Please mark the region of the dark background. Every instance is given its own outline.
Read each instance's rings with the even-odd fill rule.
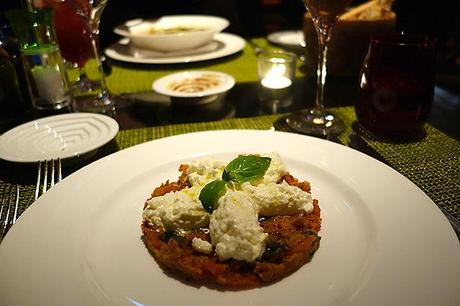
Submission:
[[[109,0],[103,13],[100,29],[100,38],[102,49],[121,38],[112,32],[114,27],[130,19],[139,18],[155,18],[163,15],[180,14],[210,14],[224,17],[230,20],[230,26],[225,30],[246,37],[264,36],[274,31],[294,29],[301,29],[302,23],[302,18],[305,8],[300,0],[130,0]],[[438,40],[438,71],[457,74],[460,70],[460,0],[441,0],[428,2],[416,0],[396,0],[392,6],[397,15],[397,28],[407,33],[421,33],[435,35]],[[8,9],[20,7],[28,0],[0,0],[0,22],[5,22],[4,14]],[[357,5],[366,1],[360,0],[353,0],[351,6]]]
[[[301,30],[305,8],[300,0],[130,0],[109,0],[108,4],[103,13],[100,29],[101,50],[121,38],[112,32],[114,27],[128,20],[136,18],[152,18],[174,14],[209,14],[221,16],[229,19],[231,24],[225,31],[235,33],[246,38],[253,37],[262,37],[273,32],[283,30]],[[392,7],[397,15],[397,29],[406,33],[416,33],[431,34],[437,38],[437,57],[436,76],[438,92],[435,96],[431,123],[441,123],[438,128],[445,122],[453,135],[460,135],[460,125],[456,123],[460,117],[460,0],[441,0],[428,2],[416,0],[396,0]],[[255,95],[254,84],[238,84],[232,91],[236,96],[231,98],[247,108],[256,99]],[[9,9],[20,7],[26,0],[0,0],[0,24],[5,23],[4,14]],[[353,88],[357,81],[353,79],[336,79],[328,77],[328,84],[340,88],[344,87]],[[313,93],[314,79],[307,79],[302,82],[302,90],[307,84]],[[326,91],[325,100],[329,101],[337,100],[333,96],[329,98],[328,94],[335,93],[334,91]],[[245,109],[240,114],[252,115],[253,109]],[[313,101],[313,96],[307,97],[300,95],[299,99]],[[351,6],[359,5],[364,0],[353,0]],[[352,89],[351,96],[344,100],[352,101],[355,93]],[[336,92],[343,93],[342,89]],[[109,68],[106,73],[111,73]]]

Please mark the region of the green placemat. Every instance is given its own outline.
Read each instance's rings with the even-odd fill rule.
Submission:
[[[446,209],[460,221],[460,162],[460,143],[430,125],[425,126],[427,134],[423,140],[412,143],[388,143],[377,140],[368,135],[359,135],[365,143],[379,154],[386,163],[408,178],[420,188],[438,205]],[[169,136],[208,130],[237,129],[258,129],[262,130],[269,129],[275,126],[277,130],[290,131],[282,119],[286,114],[279,114],[248,118],[236,118],[210,122],[171,125],[127,130],[120,131],[112,144],[102,148],[96,158],[100,157],[117,150],[121,150],[145,142]],[[357,136],[351,128],[352,124],[356,119],[353,107],[331,108],[345,123],[347,128],[337,140],[343,144],[350,145],[350,139]],[[20,213],[28,205],[33,193],[34,185],[21,185],[21,200]],[[9,186],[11,182],[0,181],[0,190]]]
[[[424,191],[435,203],[444,208],[454,215],[457,220],[460,220],[460,142],[446,135],[430,125],[426,125],[425,128],[427,135],[423,140],[412,143],[389,143],[380,141],[366,134],[365,140],[368,144],[383,157],[386,162],[396,170],[408,178]]]
[[[111,92],[115,95],[123,93],[142,92],[142,91],[151,90],[153,82],[157,79],[168,74],[190,69],[209,70],[224,72],[234,77],[237,83],[251,82],[258,81],[256,57],[254,47],[248,42],[242,52],[219,59],[201,62],[171,65],[146,65],[126,64],[112,60],[112,71],[108,79],[108,86]],[[279,48],[268,43],[266,39],[260,38],[250,40],[250,41],[265,49],[275,50]],[[296,73],[299,78],[305,74],[299,69],[301,65],[297,65],[298,69]]]

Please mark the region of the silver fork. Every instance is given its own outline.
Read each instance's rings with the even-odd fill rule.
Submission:
[[[57,183],[62,180],[62,172],[61,159],[59,158],[55,160],[55,159],[40,161],[38,162],[37,171],[37,178],[35,192],[35,201],[50,188],[54,186]],[[49,176],[49,182],[47,181]]]
[[[0,242],[8,231],[11,226],[16,222],[18,216],[19,196],[19,185],[8,185],[4,187],[0,196],[0,220],[2,220],[2,216],[4,216],[4,220],[0,224]]]

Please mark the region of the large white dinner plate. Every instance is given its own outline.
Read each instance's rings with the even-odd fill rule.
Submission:
[[[0,305],[7,305],[302,305],[460,305],[460,247],[454,232],[435,204],[410,181],[387,166],[350,148],[315,138],[293,134],[269,131],[212,131],[165,138],[132,147],[99,160],[64,179],[43,196],[21,216],[0,245]],[[238,291],[222,291],[190,284],[165,273],[149,253],[141,241],[141,214],[144,202],[154,187],[167,180],[177,178],[179,165],[203,156],[230,159],[240,152],[267,152],[278,151],[294,176],[311,181],[313,196],[318,199],[322,210],[321,246],[312,261],[281,281],[258,289]]]
[[[200,47],[195,50],[189,50],[181,52],[171,53],[161,53],[149,51],[137,50],[130,45],[128,37],[121,40],[105,49],[105,54],[109,57],[120,61],[145,64],[171,64],[196,62],[216,59],[231,55],[243,50],[245,43],[244,39],[234,34],[226,33],[218,33],[215,36],[213,41],[207,46]]]
[[[0,158],[6,160],[14,162],[33,162],[56,158],[74,158],[93,151],[105,144],[115,137],[119,129],[118,123],[113,119],[105,115],[90,113],[71,113],[45,117],[28,122],[18,126],[8,131],[0,136]]]

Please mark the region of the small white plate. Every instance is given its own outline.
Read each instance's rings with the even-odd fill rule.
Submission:
[[[226,92],[234,86],[235,82],[234,78],[231,76],[222,72],[212,71],[191,70],[176,73],[165,76],[157,80],[153,84],[153,89],[157,92],[167,96],[181,98],[197,98],[220,94]]]
[[[286,46],[290,46],[292,47],[297,46],[301,47],[305,45],[305,43],[303,33],[300,29],[299,31],[283,31],[271,33],[267,38],[269,41],[275,44]]]
[[[170,64],[196,62],[221,58],[238,52],[244,49],[245,44],[245,40],[239,36],[227,33],[220,33],[215,35],[214,40],[209,44],[196,49],[173,52],[157,52],[146,50],[137,49],[132,46],[128,38],[122,39],[116,43],[105,49],[105,54],[109,57],[113,59],[126,62],[146,64]]]
[[[90,152],[104,145],[114,138],[119,129],[118,123],[110,117],[104,115],[91,113],[72,113],[46,117],[25,123],[10,130],[0,136],[0,158],[8,161],[17,162],[36,162],[40,160],[59,158],[63,159],[77,157]]]

